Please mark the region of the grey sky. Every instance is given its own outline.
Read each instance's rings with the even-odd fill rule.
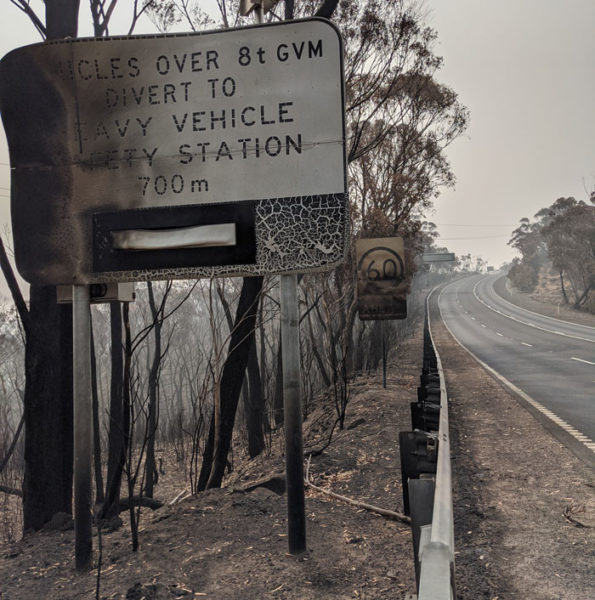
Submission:
[[[425,0],[428,23],[438,31],[437,51],[445,60],[439,79],[453,88],[472,113],[467,135],[455,142],[448,152],[457,180],[456,191],[445,190],[435,203],[436,211],[427,217],[437,224],[442,237],[439,242],[458,254],[470,252],[497,265],[515,255],[506,244],[514,227],[522,217],[530,217],[562,195],[587,200],[587,190],[595,189],[595,35],[595,2],[591,0],[490,0]],[[39,41],[39,36],[26,18],[7,0],[0,0],[0,57],[15,47]],[[0,138],[0,222],[8,222],[8,153],[3,134]],[[125,33],[131,1],[121,0],[119,17],[110,31],[115,34]],[[87,2],[83,1],[81,23],[87,23],[80,35],[90,35]],[[136,32],[150,31],[150,24],[144,22]],[[41,10],[41,0],[32,0],[32,5]]]
[[[432,217],[444,239],[442,243],[458,254],[469,252],[480,255],[497,265],[515,255],[506,245],[512,228],[523,217],[532,217],[539,209],[552,203],[561,195],[586,200],[595,183],[595,2],[588,0],[502,0],[498,2],[482,0],[426,0],[430,23],[439,33],[438,53],[446,60],[439,78],[454,89],[471,111],[471,123],[466,136],[453,145],[448,153],[457,179],[456,191],[444,191],[436,203],[436,212]]]

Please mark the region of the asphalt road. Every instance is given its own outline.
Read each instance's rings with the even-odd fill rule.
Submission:
[[[440,293],[439,304],[443,320],[456,339],[486,366],[508,387],[521,398],[549,429],[574,451],[590,462],[595,458],[595,328],[546,317],[520,308],[506,301],[495,292],[493,285],[498,276],[477,275],[458,280],[445,286]]]

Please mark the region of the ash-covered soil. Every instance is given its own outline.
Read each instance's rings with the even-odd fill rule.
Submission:
[[[251,483],[283,473],[282,437],[273,441],[270,454],[245,463],[236,460],[236,469],[223,489],[208,491],[153,512],[143,509],[139,552],[131,552],[128,526],[102,536],[102,563],[99,598],[110,599],[153,600],[202,597],[225,600],[356,598],[370,600],[404,598],[415,589],[412,543],[409,526],[349,505],[314,491],[307,490],[306,505],[308,551],[297,558],[287,554],[286,497],[264,487],[242,492]],[[398,431],[409,428],[409,403],[415,399],[421,364],[421,338],[419,333],[401,346],[398,363],[390,364],[387,390],[377,376],[359,378],[352,386],[344,430],[334,432],[331,445],[320,455],[311,459],[310,474],[313,483],[351,498],[394,511],[402,512]],[[0,600],[65,600],[95,598],[98,568],[85,575],[73,571],[73,532],[43,531],[0,549]],[[328,438],[334,409],[330,399],[315,410],[304,425],[306,450],[323,446]],[[157,488],[156,496],[168,502],[184,490],[183,473],[178,473],[178,480]],[[94,536],[95,566],[98,559],[98,538]]]
[[[410,527],[308,490],[306,502],[308,551],[299,557],[287,555],[285,495],[260,486],[246,492],[254,482],[283,474],[282,437],[277,436],[268,454],[251,461],[237,460],[224,489],[209,491],[169,505],[185,488],[183,473],[168,461],[156,494],[167,506],[154,512],[143,509],[139,552],[131,552],[128,526],[102,536],[102,565],[98,597],[104,599],[151,600],[197,598],[228,600],[357,598],[371,600],[407,598],[415,589]],[[455,515],[457,596],[462,600],[585,600],[595,597],[595,497],[592,472],[553,438],[455,343],[434,314],[434,332],[446,372],[450,400]],[[311,462],[310,473],[313,483],[344,495],[391,510],[402,511],[398,431],[410,429],[409,403],[415,399],[421,365],[421,331],[402,345],[388,369],[388,388],[382,389],[380,376],[360,377],[352,385],[345,430],[335,432],[331,445]],[[69,531],[44,531],[0,547],[0,600],[95,599],[98,570],[78,575],[73,568],[73,533]],[[304,426],[306,449],[321,448],[328,438],[333,412],[330,399],[313,411]],[[98,538],[94,537],[95,568],[99,557]]]

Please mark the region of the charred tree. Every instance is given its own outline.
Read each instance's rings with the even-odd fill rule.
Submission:
[[[147,452],[145,466],[145,495],[150,498],[153,498],[154,485],[158,476],[156,468],[155,455],[155,440],[157,427],[159,392],[159,379],[162,356],[161,340],[162,318],[161,310],[156,307],[152,284],[149,280],[147,284],[149,304],[153,320],[154,352],[149,373],[149,400],[146,437],[147,441]]]
[[[72,308],[70,304],[57,305],[55,287],[32,285],[30,290],[29,329],[25,353],[25,374],[26,378],[25,395],[25,472],[23,484],[23,513],[25,530],[38,530],[57,512],[72,512],[73,427],[72,400]],[[48,0],[45,4],[45,27],[43,32],[48,39],[77,36],[79,0]]]
[[[248,438],[248,446],[249,456],[253,458],[259,455],[265,448],[265,439],[264,435],[265,419],[266,414],[260,369],[258,361],[257,350],[255,340],[255,329],[251,333],[252,340],[247,340],[250,347],[248,358],[247,375],[249,392],[247,396],[247,402],[245,406],[246,423]]]
[[[108,453],[106,499],[100,515],[102,519],[118,515],[119,509],[119,501],[122,475],[126,457],[126,442],[125,438],[123,386],[124,374],[122,325],[121,306],[119,302],[110,302],[111,363],[110,399],[109,418]]]
[[[213,462],[207,483],[207,488],[220,487],[223,478],[231,443],[236,413],[251,345],[254,341],[253,333],[255,328],[258,305],[263,282],[263,277],[244,278],[237,309],[234,326],[231,334],[228,354],[223,369],[219,386],[219,407],[214,407],[220,411],[218,423],[215,427],[214,436],[214,443]]]
[[[30,327],[25,350],[25,370],[26,378],[24,407],[25,421],[25,471],[23,485],[23,506],[24,530],[38,530],[58,512],[72,513],[73,423],[72,392],[72,311],[70,305],[58,305],[56,301],[56,289],[52,286],[30,286]]]

